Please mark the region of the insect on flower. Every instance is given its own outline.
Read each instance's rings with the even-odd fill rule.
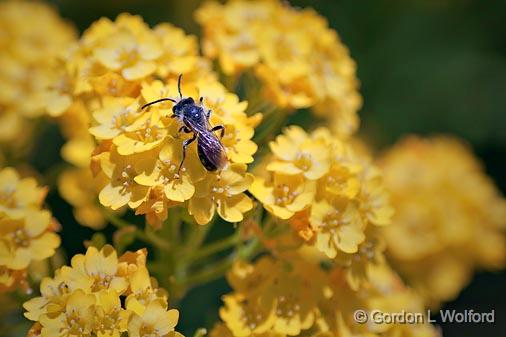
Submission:
[[[223,168],[227,160],[224,147],[214,132],[220,130],[220,138],[224,137],[225,127],[222,125],[210,126],[209,121],[211,114],[211,110],[205,111],[203,105],[203,97],[199,98],[198,105],[192,97],[183,97],[181,90],[181,85],[182,73],[178,78],[178,85],[179,99],[167,98],[162,98],[148,103],[142,106],[142,109],[154,104],[165,101],[170,101],[176,104],[172,108],[173,114],[170,118],[178,118],[183,124],[178,131],[178,137],[181,132],[192,133],[192,137],[183,141],[182,150],[182,159],[178,169],[178,174],[185,159],[187,147],[193,142],[197,140],[198,155],[201,162],[208,171],[214,171]]]

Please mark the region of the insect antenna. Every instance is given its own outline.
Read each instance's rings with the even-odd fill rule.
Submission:
[[[147,103],[141,107],[141,111],[142,110],[151,105],[159,103],[165,101],[170,101],[174,103],[177,103],[177,101],[171,98],[163,98]]]
[[[183,97],[181,91],[181,82],[183,74],[180,74],[178,78],[178,90],[181,100]]]

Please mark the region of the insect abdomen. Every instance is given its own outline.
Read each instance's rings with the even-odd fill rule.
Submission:
[[[209,171],[215,171],[223,167],[226,162],[226,158],[224,150],[221,144],[215,137],[210,137],[202,138],[202,135],[198,140],[198,146],[197,144],[198,154],[199,158],[204,167]]]

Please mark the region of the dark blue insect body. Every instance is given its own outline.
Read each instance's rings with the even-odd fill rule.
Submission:
[[[220,130],[220,137],[223,137],[225,129],[223,125],[218,125],[211,128],[209,124],[209,118],[212,110],[205,111],[202,105],[203,98],[201,96],[197,105],[192,97],[183,98],[180,88],[182,75],[178,77],[178,88],[180,99],[164,98],[145,104],[142,109],[154,104],[164,101],[170,101],[174,102],[172,118],[177,118],[184,124],[179,128],[178,132],[192,133],[192,137],[183,141],[183,149],[182,159],[178,169],[178,173],[182,166],[185,159],[187,147],[196,140],[199,159],[205,168],[209,171],[214,171],[223,167],[226,162],[225,150],[221,142],[214,132]]]

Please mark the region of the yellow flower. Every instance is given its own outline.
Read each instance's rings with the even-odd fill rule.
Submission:
[[[0,290],[5,291],[13,289],[18,285],[24,287],[26,286],[25,282],[26,272],[32,262],[41,261],[53,255],[60,244],[60,237],[53,232],[59,227],[50,212],[41,209],[41,205],[44,200],[47,190],[38,186],[34,178],[20,178],[18,173],[12,168],[0,169]]]
[[[149,272],[146,267],[141,266],[130,276],[130,295],[126,299],[125,304],[127,309],[136,312],[141,312],[149,303],[157,301],[162,302],[168,302],[167,294],[164,293],[163,289],[158,288],[153,280],[149,276]]]
[[[198,71],[202,77],[206,67],[209,67],[202,58],[199,57],[199,49],[198,42],[195,36],[187,36],[183,30],[168,23],[163,23],[158,25],[154,29],[154,34],[159,37],[162,50],[162,54],[159,59],[159,63],[157,73],[163,78],[167,78],[171,76],[176,77],[180,74],[184,74],[186,80],[194,72]]]
[[[131,127],[127,127],[124,132],[113,139],[113,143],[117,146],[118,153],[125,156],[136,153],[141,153],[155,148],[162,143],[168,134],[168,130],[164,128],[164,126],[160,120],[160,116],[153,114],[150,116],[146,114],[140,118]]]
[[[165,144],[158,155],[158,158],[153,161],[139,161],[137,165],[138,169],[142,173],[135,178],[136,182],[142,185],[151,187],[158,186],[162,186],[166,199],[177,202],[183,202],[190,199],[195,194],[195,183],[203,179],[206,175],[205,169],[200,163],[196,152],[193,147],[187,154],[187,159],[178,174],[177,171],[182,159],[182,140],[178,140]]]
[[[306,133],[300,128],[295,126],[286,129],[283,135],[278,136],[275,142],[270,143],[271,152],[275,155],[275,160],[271,161],[267,167],[267,170],[289,175],[302,174],[309,180],[316,180],[320,178],[328,172],[330,164],[329,156],[330,154],[324,142],[317,140],[309,139]]]
[[[94,330],[98,337],[119,337],[121,333],[126,331],[130,312],[122,308],[119,296],[115,291],[108,291],[102,290],[97,297],[97,303],[94,314]]]
[[[90,132],[101,142],[93,159],[99,169],[107,178],[99,195],[100,202],[105,206],[117,209],[127,204],[138,214],[145,214],[149,223],[158,229],[167,217],[168,209],[188,202],[188,209],[199,224],[207,224],[216,212],[224,219],[231,222],[242,221],[244,213],[252,208],[252,201],[243,193],[251,186],[252,176],[246,173],[246,164],[253,160],[252,156],[258,147],[252,140],[254,129],[259,120],[258,116],[248,117],[245,112],[247,104],[238,100],[237,96],[226,92],[223,86],[214,80],[205,78],[193,83],[183,83],[182,91],[191,98],[204,97],[203,106],[206,111],[211,110],[210,126],[222,124],[225,128],[225,135],[222,140],[228,161],[226,166],[221,172],[208,172],[203,165],[197,151],[197,141],[187,147],[183,163],[183,142],[192,137],[179,132],[183,122],[171,117],[173,102],[165,102],[141,111],[139,109],[140,102],[149,102],[178,92],[176,79],[171,79],[167,85],[159,81],[143,83],[140,95],[135,101],[131,97],[104,98],[104,106],[93,114],[98,124],[90,128]]]
[[[368,160],[354,151],[350,145],[325,128],[318,129],[309,134],[299,127],[289,127],[271,143],[272,156],[267,159],[266,167],[267,173],[263,176],[257,175],[250,189],[251,193],[263,204],[264,208],[280,219],[288,220],[298,235],[310,245],[314,245],[330,258],[335,258],[343,254],[348,256],[345,265],[352,268],[348,263],[353,261],[352,256],[359,253],[359,245],[368,239],[375,239],[376,235],[371,226],[380,226],[389,224],[392,211],[388,201],[388,196],[382,183],[381,176]],[[362,260],[357,257],[356,261]]]
[[[68,287],[59,269],[53,278],[44,277],[40,283],[40,290],[41,296],[33,298],[23,304],[23,308],[28,311],[23,314],[28,319],[34,321],[38,321],[41,316],[42,315],[47,312],[48,303],[52,305],[51,311],[54,313],[59,311],[57,309],[63,310],[69,293]]]
[[[41,283],[41,296],[33,298],[24,304],[25,317],[35,322],[32,332],[41,331],[41,336],[82,336],[119,337],[126,333],[130,336],[150,336],[154,333],[159,336],[183,337],[174,331],[179,315],[177,310],[168,308],[168,296],[162,289],[158,288],[155,281],[150,278],[146,265],[146,249],[133,252],[127,252],[118,258],[113,246],[106,245],[100,251],[93,247],[89,247],[85,255],[79,254],[72,258],[71,266],[65,266],[55,272],[55,278],[44,278]]]
[[[141,115],[138,102],[134,99],[129,97],[120,98],[110,97],[105,97],[103,100],[103,104],[102,108],[97,110],[93,113],[93,117],[98,124],[90,128],[90,133],[98,139],[101,140],[113,139],[119,135],[135,122]]]
[[[141,337],[160,336],[164,336],[172,332],[177,324],[179,317],[178,311],[174,309],[166,310],[159,302],[155,301],[145,307],[144,311],[140,313],[134,312],[128,323],[128,331],[129,337]]]
[[[320,251],[326,252],[329,257],[334,258],[339,250],[350,254],[358,251],[358,245],[365,240],[364,228],[365,226],[361,219],[359,210],[352,204],[347,205],[345,209],[330,205],[327,201],[323,201],[313,204],[311,209],[310,222],[315,231],[319,232],[316,238],[316,245]]]
[[[412,286],[423,295],[427,304],[437,306],[442,302],[453,299],[469,281],[474,270],[479,268],[494,269],[504,267],[506,260],[506,239],[505,235],[506,201],[484,172],[482,166],[469,149],[459,140],[447,137],[436,137],[424,139],[414,136],[402,141],[396,145],[379,160],[383,170],[386,184],[392,194],[392,203],[396,210],[392,226],[383,230],[388,246],[388,255],[394,266],[407,281]]]
[[[219,323],[218,322],[213,328],[210,333],[210,337],[234,337],[234,334],[229,330],[225,324]],[[264,333],[252,334],[249,336],[256,337],[285,337],[286,335],[281,333],[277,333],[272,331],[268,331]]]
[[[246,165],[242,164],[231,164],[219,173],[215,174],[208,174],[207,178],[197,183],[195,195],[190,201],[188,207],[189,213],[194,216],[198,224],[207,224],[217,212],[221,218],[229,222],[238,222],[243,220],[243,214],[253,208],[253,203],[244,193],[250,186],[253,180],[252,174],[246,173]]]
[[[162,55],[162,50],[160,42],[140,17],[126,14],[121,14],[117,19],[117,30],[107,36],[102,36],[100,43],[93,51],[94,58],[103,66],[110,70],[119,72],[126,80],[135,80],[143,78],[152,74],[156,71],[156,60]]]
[[[78,222],[94,229],[99,229],[104,227],[106,223],[101,211],[96,204],[96,196],[97,194],[93,177],[89,168],[70,168],[60,174],[58,181],[58,189],[61,196],[74,207],[74,216]]]
[[[368,271],[369,277],[371,284],[367,294],[366,306],[370,311],[374,310],[378,310],[384,313],[396,313],[400,312],[415,313],[423,315],[425,322],[428,320],[424,306],[423,299],[411,289],[407,287],[397,275],[385,264],[372,266]],[[391,335],[421,336],[428,337],[436,337],[440,335],[432,325],[423,322],[419,322],[414,324],[372,324],[370,329],[376,332]]]
[[[252,263],[237,262],[226,276],[234,292],[223,296],[224,304],[220,311],[220,316],[224,323],[217,324],[211,332],[211,336],[264,337],[297,336],[329,337],[336,336],[427,336],[434,337],[438,335],[434,327],[427,323],[413,324],[360,324],[353,319],[355,310],[381,310],[385,312],[398,312],[403,311],[425,313],[421,298],[414,292],[406,287],[386,264],[369,265],[366,271],[369,282],[365,283],[358,289],[351,288],[347,280],[346,270],[337,265],[322,267],[319,261],[309,257],[300,251],[294,251],[274,256],[265,256]]]
[[[312,108],[317,116],[328,118],[334,131],[341,137],[347,137],[354,133],[358,127],[357,111],[361,105],[361,98],[358,89],[359,84],[356,78],[356,65],[349,55],[347,48],[343,45],[335,31],[329,28],[326,20],[311,9],[296,9],[276,0],[253,1],[239,0],[220,4],[216,2],[206,2],[194,15],[204,31],[203,51],[205,55],[212,59],[217,59],[222,71],[228,76],[236,76],[249,71],[261,82],[264,96],[276,106],[290,110],[302,108]]]
[[[94,314],[94,307],[96,300],[95,296],[88,294],[81,290],[77,290],[69,296],[66,302],[64,311],[54,315],[50,312],[41,316],[40,318],[40,322],[42,326],[41,337],[64,336],[77,336],[81,337],[90,336],[93,330]]]
[[[184,74],[182,90],[185,97],[193,97],[196,103],[203,96],[202,106],[206,112],[211,111],[210,126],[223,125],[225,130],[222,142],[229,165],[251,163],[258,146],[252,141],[254,129],[261,119],[261,114],[246,115],[247,102],[241,102],[236,95],[227,91],[212,71],[210,62],[199,55],[196,37],[185,35],[183,31],[169,24],[160,24],[152,29],[138,16],[122,14],[114,21],[103,18],[92,24],[68,55],[68,63],[58,78],[62,83],[68,81],[73,88],[73,103],[60,118],[65,136],[69,139],[62,152],[66,160],[80,167],[88,160],[87,147],[91,143],[86,139],[88,130],[98,144],[91,160],[92,170],[96,181],[88,191],[98,188],[100,204],[115,210],[127,205],[138,214],[143,214],[151,225],[158,227],[166,220],[169,208],[196,204],[192,200],[212,193],[204,188],[222,187],[218,183],[202,184],[203,179],[212,181],[218,174],[206,172],[196,151],[198,140],[188,147],[184,165],[182,144],[192,136],[181,132],[182,121],[171,118],[173,102],[165,102],[140,110],[143,104],[162,98],[171,97],[179,100],[178,75]],[[76,209],[75,214],[81,223],[97,226],[102,220],[92,206],[78,199],[91,200],[92,195],[79,188],[73,187],[61,188],[67,199]],[[251,201],[243,193],[251,183],[248,175],[242,174],[243,182],[233,181],[247,187],[217,209],[220,216],[230,221],[239,221],[252,206]],[[206,223],[211,220],[215,207],[206,202],[205,209],[199,209],[199,223]],[[75,118],[77,126],[73,127],[72,122]],[[65,177],[69,181],[70,173]]]
[[[274,307],[266,308],[258,306],[257,303],[251,303],[246,299],[241,296],[226,295],[223,297],[224,307],[220,311],[220,317],[224,320],[231,331],[233,331],[234,335],[241,337],[250,336],[258,333],[260,334],[270,330],[275,319],[275,317],[273,313]]]
[[[99,251],[94,247],[89,247],[85,255],[79,254],[74,256],[71,261],[71,267],[65,266],[61,268],[62,276],[71,291],[78,289],[84,290],[87,293],[94,293],[103,290],[111,290],[121,294],[127,289],[128,283],[124,276],[117,276],[118,268],[118,259],[116,251],[110,246],[106,246]]]
[[[22,179],[20,177],[16,170],[12,168],[5,168],[0,171],[0,212],[11,218],[17,219],[25,216],[25,211],[29,208],[39,208],[45,197],[47,192],[47,189],[43,187],[39,187],[35,179],[30,177]]]
[[[111,153],[107,152],[101,154],[99,159],[103,172],[110,180],[103,188],[100,192],[99,197],[100,202],[105,206],[109,207],[114,210],[116,210],[128,204],[131,208],[136,208],[143,202],[147,195],[148,191],[148,187],[143,186],[135,182],[135,178],[138,174],[133,165],[138,160],[149,159],[148,155],[133,155],[129,157],[124,157],[120,155],[113,149]]]
[[[59,236],[51,232],[52,223],[51,214],[47,211],[43,211],[28,209],[25,213],[26,219],[14,219],[0,216],[0,265],[16,270],[26,269],[31,261],[39,261],[54,255],[56,249],[60,244],[60,240]]]
[[[277,261],[270,258],[263,258],[258,261],[256,266],[244,266],[234,268],[229,276],[231,282],[235,289],[235,293],[224,297],[225,306],[220,311],[220,315],[235,336],[248,336],[252,334],[259,334],[271,331],[276,333],[296,336],[313,325],[317,315],[317,302],[323,298],[323,290],[320,283],[324,278],[322,271],[312,265],[300,260],[292,261],[287,265],[283,265],[284,261]]]
[[[289,219],[296,213],[310,206],[314,199],[316,191],[316,184],[312,181],[305,181],[303,175],[293,175],[275,174],[271,181],[266,181],[262,178],[256,177],[250,188],[250,192],[263,204],[265,208],[276,216],[282,219]]]
[[[54,80],[59,68],[57,59],[63,51],[70,49],[76,38],[76,31],[71,25],[60,18],[54,8],[42,3],[28,2],[7,1],[0,4],[0,31],[2,31],[0,57],[0,106],[3,122],[8,122],[9,127],[20,127],[20,116],[37,117],[48,111],[50,115],[57,115],[69,104],[69,96],[58,94],[57,87],[64,85]],[[10,132],[14,137],[21,129],[15,129]],[[54,99],[53,103],[48,103],[47,99],[51,95]],[[31,22],[21,26],[20,22]]]
[[[149,86],[159,75],[164,79],[174,79],[181,73],[185,74],[185,80],[199,76],[213,78],[209,63],[199,56],[195,38],[184,34],[182,30],[167,24],[162,24],[152,29],[138,16],[122,14],[114,21],[103,18],[94,23],[83,35],[81,39],[66,53],[57,59],[59,66],[53,73],[53,86],[45,99],[53,114],[62,114],[58,119],[67,142],[62,149],[62,155],[69,163],[83,168],[89,166],[91,152],[96,145],[93,136],[100,141],[112,140],[115,145],[115,152],[125,155],[143,152],[158,147],[168,135],[166,125],[161,123],[159,114],[144,113],[140,112],[141,85]],[[80,223],[99,228],[104,221],[94,205],[81,201],[86,199],[91,201],[96,193],[90,193],[96,188],[99,192],[106,184],[99,179],[94,182],[82,174],[83,182],[90,188],[86,191],[82,188],[60,186],[67,201],[75,207],[74,213]],[[65,177],[67,181],[77,176],[74,170]],[[176,49],[174,44],[175,40],[179,41]],[[92,138],[87,130],[91,127]],[[69,105],[68,96],[71,100]]]
[[[274,2],[266,1],[234,1],[225,6],[215,2],[206,2],[195,13],[196,20],[203,26],[205,37],[203,44],[204,53],[209,57],[213,59],[218,58],[221,67],[226,74],[235,74],[255,65],[259,60],[259,54],[257,44],[257,40],[253,31],[253,27],[258,19],[267,20],[274,14],[275,7]]]

